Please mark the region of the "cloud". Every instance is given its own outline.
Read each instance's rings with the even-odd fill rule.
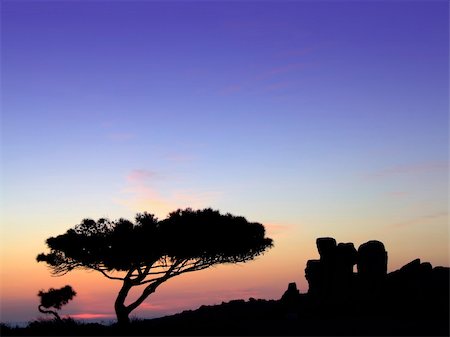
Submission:
[[[393,192],[389,192],[388,195],[395,198],[401,198],[411,195],[411,193],[410,192],[402,191],[391,191]]]
[[[236,93],[242,91],[242,85],[238,84],[231,84],[221,89],[220,92],[221,95],[228,95]]]
[[[291,229],[291,227],[290,225],[272,224],[264,224],[264,226],[268,235],[277,236],[283,235]]]
[[[142,169],[137,169],[132,171],[126,176],[127,181],[133,182],[137,182],[141,183],[157,176],[155,172],[153,171],[146,170]]]
[[[290,63],[282,64],[268,68],[257,73],[250,75],[245,79],[240,82],[227,85],[220,89],[218,93],[221,95],[231,95],[239,92],[251,90],[255,90],[264,92],[284,89],[292,86],[295,82],[291,80],[279,80],[284,75],[289,75],[292,73],[296,73],[308,67],[310,64],[302,62],[296,62],[294,63]]]
[[[277,91],[288,88],[292,85],[292,82],[290,81],[282,81],[278,82],[272,83],[266,86],[265,86],[264,90],[268,92]]]
[[[123,129],[123,122],[122,125],[119,121],[115,120],[105,120],[101,122],[100,121],[99,127],[103,130],[104,134],[105,137],[110,140],[117,141],[127,141],[135,137],[136,136],[134,133],[125,131]]]
[[[140,184],[132,184],[127,186],[122,192],[122,197],[115,200],[115,202],[124,206],[135,212],[142,212],[147,211],[163,219],[168,213],[177,208],[173,202],[168,198],[163,197],[156,189]]]
[[[88,319],[86,320],[92,319],[109,318],[113,318],[116,316],[113,314],[108,314],[90,313],[78,313],[80,314],[75,314],[67,315],[67,317],[70,317],[76,319]]]
[[[449,167],[449,161],[431,161],[427,162],[407,165],[401,165],[395,166],[374,172],[367,175],[366,174],[366,178],[371,179],[378,179],[401,175],[413,175],[429,173],[440,172],[447,172]]]
[[[171,154],[173,155],[168,155],[165,159],[172,162],[180,163],[184,163],[193,161],[195,158],[195,156],[182,154]]]
[[[306,65],[307,64],[303,62],[300,62],[296,63],[292,63],[274,67],[265,72],[265,73],[261,74],[262,77],[268,77],[281,74],[293,72],[303,69]]]
[[[116,141],[126,141],[131,139],[135,137],[136,136],[132,133],[122,132],[116,132],[114,133],[110,133],[108,136],[109,139]]]
[[[150,303],[148,301],[144,301],[139,307],[143,310],[158,310],[171,309],[170,306],[160,304]]]
[[[447,211],[443,211],[441,212],[437,212],[435,213],[418,216],[409,220],[392,224],[388,225],[388,227],[395,228],[401,228],[416,225],[421,225],[428,224],[430,221],[446,217],[448,217],[448,213]]]
[[[173,188],[170,186],[164,186],[157,188],[156,185],[161,186],[161,183],[169,182],[169,180],[154,171],[142,169],[136,169],[127,174],[125,178],[125,186],[121,192],[120,197],[114,199],[115,202],[128,208],[134,212],[142,212],[147,211],[155,215],[160,218],[164,218],[171,212],[179,208],[185,208],[190,207],[196,209],[210,207],[213,202],[221,195],[216,191],[207,191]]]

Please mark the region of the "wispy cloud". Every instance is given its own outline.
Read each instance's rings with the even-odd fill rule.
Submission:
[[[291,62],[289,63],[281,63],[261,70],[252,74],[248,74],[245,79],[227,85],[220,89],[218,93],[221,95],[231,95],[245,91],[261,91],[265,92],[289,88],[295,85],[295,81],[291,79],[285,79],[294,74],[296,79],[299,72],[311,66],[311,63],[299,62]]]
[[[430,161],[432,162],[416,163],[417,164],[401,165],[395,166],[374,172],[373,172],[365,176],[368,179],[376,179],[387,178],[392,176],[403,175],[414,175],[427,173],[440,172],[444,172],[448,171],[449,167],[449,161]]]
[[[154,214],[160,218],[166,217],[168,213],[179,208],[201,208],[210,207],[213,203],[221,194],[216,191],[207,191],[173,188],[169,186],[163,187],[164,183],[170,181],[164,176],[151,170],[137,169],[128,173],[125,178],[125,186],[121,193],[120,197],[114,199],[115,202],[128,208],[135,212],[140,212],[147,211]]]
[[[170,309],[170,306],[166,305],[162,305],[161,303],[157,304],[146,301],[147,302],[143,302],[140,306],[141,309],[146,310],[159,310]]]
[[[391,191],[393,192],[389,192],[388,195],[395,198],[403,198],[412,194],[410,192],[402,191]]]
[[[405,221],[395,223],[388,225],[388,227],[395,228],[402,228],[415,225],[428,225],[431,221],[443,218],[447,218],[448,216],[448,212],[446,211],[442,211],[440,212],[439,212],[418,216]]]
[[[278,81],[280,82],[271,83],[264,87],[264,90],[268,92],[277,91],[289,88],[292,84],[292,81]]]
[[[173,155],[168,155],[165,159],[172,162],[180,163],[184,163],[194,161],[195,157],[196,156],[191,155],[179,154],[171,154]]]
[[[142,184],[137,183],[135,184],[128,184],[122,192],[122,197],[115,199],[116,203],[120,204],[128,208],[134,212],[142,212],[147,211],[158,216],[158,217],[163,218],[171,211],[177,208],[170,198],[162,196],[156,189]]]
[[[306,63],[302,62],[297,62],[295,63],[290,63],[277,66],[271,68],[257,76],[258,79],[262,79],[273,76],[282,74],[296,72],[299,70],[304,69],[307,65]]]
[[[80,314],[75,314],[67,315],[67,317],[70,317],[76,319],[88,319],[86,320],[93,319],[109,318],[113,318],[116,316],[113,314],[108,314],[90,313],[78,313]]]
[[[125,131],[124,132],[122,124],[121,126],[118,121],[110,120],[105,120],[100,123],[100,127],[103,131],[106,138],[110,140],[117,141],[127,141],[133,138],[137,135],[131,132]]]
[[[148,180],[156,177],[157,176],[156,172],[143,169],[137,169],[132,171],[128,174],[126,178],[128,181],[142,183],[148,181]]]
[[[240,84],[233,84],[226,86],[220,90],[220,94],[223,95],[228,95],[236,93],[242,91],[242,85]]]
[[[286,80],[286,77],[293,76],[297,77],[299,72],[315,66],[316,62],[307,61],[302,57],[312,52],[316,48],[310,47],[299,47],[278,52],[273,55],[273,63],[269,65],[266,64],[262,67],[253,67],[245,74],[240,73],[240,79],[223,87],[219,91],[219,95],[232,95],[243,91],[254,90],[272,91],[276,90],[285,89],[293,86],[295,82],[291,80]],[[249,23],[239,23],[245,25]],[[278,81],[275,83],[269,83],[274,81]]]
[[[132,133],[122,132],[116,132],[108,134],[108,138],[115,141],[126,141],[131,139],[135,137],[136,136]]]
[[[287,233],[293,227],[289,225],[275,224],[264,224],[264,226],[266,230],[268,235],[277,236],[283,235]]]

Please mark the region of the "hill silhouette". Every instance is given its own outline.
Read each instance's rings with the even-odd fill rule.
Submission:
[[[352,243],[338,243],[332,238],[320,238],[316,241],[320,259],[307,261],[305,273],[309,286],[308,292],[303,294],[299,292],[295,283],[291,283],[279,300],[267,300],[250,298],[246,301],[242,299],[211,306],[202,306],[196,310],[190,310],[170,316],[146,320],[135,320],[125,329],[119,325],[83,324],[72,320],[33,322],[23,329],[2,326],[2,335],[267,335],[396,335],[449,336],[449,276],[450,271],[448,267],[434,267],[429,263],[415,259],[398,270],[387,274],[387,265],[388,255],[383,244],[378,241],[370,241],[363,244],[356,250]],[[353,271],[353,265],[357,265],[357,272]]]

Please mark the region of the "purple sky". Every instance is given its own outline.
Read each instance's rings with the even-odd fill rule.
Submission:
[[[162,2],[150,1],[3,1],[1,10],[2,130],[2,260],[16,256],[45,275],[45,266],[35,266],[34,256],[43,250],[46,237],[62,233],[86,217],[132,218],[135,212],[146,210],[162,217],[176,207],[212,207],[286,230],[289,235],[281,235],[269,256],[284,258],[288,251],[298,255],[297,270],[261,296],[269,299],[295,277],[301,289],[306,290],[301,264],[312,256],[303,256],[296,246],[313,247],[316,236],[331,235],[342,241],[360,243],[377,238],[386,243],[393,259],[392,269],[418,256],[437,264],[448,264],[448,138],[449,10],[447,1],[236,1]],[[2,263],[2,293],[9,294],[17,276],[14,265]],[[28,320],[33,313],[22,314],[27,300],[22,307],[4,307],[2,320]],[[49,278],[48,283],[23,285],[35,302],[36,292],[55,280]],[[30,237],[26,248],[20,238],[24,232]],[[2,294],[3,303],[12,302]],[[290,241],[285,237],[297,237],[298,241]]]

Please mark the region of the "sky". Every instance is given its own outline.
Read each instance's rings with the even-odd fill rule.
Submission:
[[[447,1],[214,1],[6,1],[1,1],[1,197],[0,322],[27,321],[42,317],[37,310],[39,290],[71,284],[78,295],[61,310],[61,314],[79,318],[114,319],[113,302],[121,284],[94,272],[74,271],[62,277],[52,277],[45,265],[36,263],[36,255],[46,251],[45,239],[63,233],[86,218],[133,219],[137,212],[148,211],[162,219],[175,208],[213,208],[264,224],[275,246],[255,260],[244,264],[219,266],[173,278],[161,286],[133,315],[140,317],[154,317],[236,299],[279,299],[291,281],[304,293],[309,289],[303,273],[307,260],[319,258],[315,243],[316,237],[331,236],[339,242],[353,242],[356,248],[370,240],[382,240],[388,252],[388,271],[394,271],[417,257],[436,265],[449,266],[448,198],[449,6]]]

